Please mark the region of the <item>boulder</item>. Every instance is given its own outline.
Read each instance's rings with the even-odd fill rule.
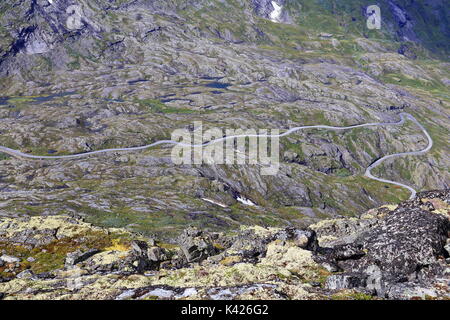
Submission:
[[[335,262],[336,261],[343,261],[351,259],[358,259],[364,256],[365,252],[362,250],[363,246],[359,244],[347,244],[343,245],[340,245],[333,248],[335,249],[331,251],[331,255]]]
[[[446,252],[446,256],[449,257],[450,255],[450,242],[448,243],[444,246],[444,248]]]
[[[21,272],[15,276],[20,279],[31,279],[35,276],[33,272],[30,270],[26,270]]]
[[[328,277],[325,283],[325,288],[331,290],[353,289],[356,288],[365,288],[366,284],[367,275],[360,273],[345,273],[341,274],[332,275]]]
[[[408,209],[401,208],[387,214],[380,224],[360,236],[356,241],[355,245],[359,246],[367,254],[352,257],[353,260],[347,260],[348,264],[344,267],[362,271],[368,266],[375,264],[384,272],[395,274],[410,275],[423,268],[437,262],[439,257],[444,255],[444,248],[450,228],[450,221],[441,215],[422,210],[418,208]]]
[[[196,262],[200,262],[212,255],[216,254],[216,250],[214,246],[211,238],[208,234],[201,231],[195,228],[188,228],[181,234],[178,240],[181,250],[185,257],[188,263]]]
[[[131,245],[132,249],[131,254],[131,260],[132,260],[137,272],[141,273],[145,271],[156,270],[160,268],[160,264],[164,261],[168,260],[168,258],[165,250],[155,245],[155,242],[152,238],[149,242],[138,240],[132,241]]]
[[[147,255],[150,261],[157,262],[159,262],[163,260],[164,254],[164,250],[159,247],[155,246],[150,248],[147,250]]]
[[[120,271],[126,273],[133,273],[133,271],[139,270],[137,264],[133,265],[133,261],[129,252],[115,251],[103,251],[92,256],[85,261],[80,263],[78,266],[84,270],[90,273],[107,273]]]
[[[289,240],[294,242],[300,248],[312,251],[316,251],[318,248],[318,244],[317,237],[315,231],[309,229],[303,230],[298,229],[294,228],[287,228],[277,234],[276,238],[280,240]]]
[[[86,260],[101,251],[94,249],[90,249],[90,250],[83,252],[80,250],[78,250],[74,252],[68,253],[65,260],[65,265],[66,267],[70,267],[75,265],[81,262]]]
[[[364,287],[370,292],[384,298],[401,299],[415,297],[433,296],[433,281],[444,276],[446,266],[444,257],[448,255],[445,248],[450,227],[449,219],[442,215],[421,209],[421,203],[419,199],[401,204],[394,210],[384,214],[377,223],[367,230],[359,229],[353,242],[345,244],[338,244],[331,248],[319,248],[315,260],[328,270],[334,272],[344,270],[343,274],[329,276],[325,285],[329,289],[348,289],[360,287]],[[352,233],[356,230],[352,228],[348,231]],[[344,233],[341,237],[347,237]]]
[[[388,291],[386,292],[385,297],[390,299],[397,300],[409,300],[418,298],[423,299],[433,298],[437,297],[437,293],[435,289],[428,287],[424,287],[423,284],[417,283],[400,283],[394,285],[390,287]]]
[[[21,259],[16,257],[4,254],[0,257],[0,261],[4,261],[2,262],[10,264],[14,263],[17,263],[21,261]]]

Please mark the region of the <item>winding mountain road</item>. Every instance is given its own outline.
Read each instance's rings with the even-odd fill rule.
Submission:
[[[383,162],[388,159],[397,157],[401,157],[411,155],[420,155],[429,151],[433,145],[433,141],[431,137],[424,127],[410,114],[406,113],[400,113],[400,121],[396,122],[378,123],[370,123],[341,127],[322,125],[301,126],[292,128],[282,134],[272,135],[267,134],[247,135],[235,135],[227,136],[210,141],[203,144],[187,144],[170,140],[162,140],[146,145],[138,147],[104,149],[95,151],[71,155],[51,156],[43,156],[27,154],[20,151],[2,146],[0,146],[0,151],[14,157],[41,160],[72,159],[83,158],[88,156],[106,153],[138,151],[147,149],[165,144],[192,147],[199,147],[206,146],[230,139],[246,137],[266,137],[270,138],[279,137],[284,137],[301,130],[310,129],[345,130],[365,127],[378,126],[390,126],[394,125],[398,126],[403,125],[407,118],[419,126],[428,139],[428,145],[425,149],[418,151],[399,153],[388,155],[381,158],[374,162],[366,169],[365,176],[371,179],[385,183],[396,185],[408,189],[411,193],[411,198],[415,197],[417,192],[411,187],[401,183],[380,178],[373,176],[371,172]]]
[[[365,176],[371,179],[385,183],[396,185],[408,189],[411,193],[410,199],[414,199],[417,193],[416,190],[411,187],[401,183],[376,177],[372,175],[372,170],[379,166],[384,161],[391,158],[415,155],[420,155],[426,153],[431,149],[433,145],[433,141],[431,137],[425,128],[411,115],[407,113],[402,113],[401,115],[403,119],[405,117],[412,121],[418,126],[419,126],[428,139],[428,143],[427,147],[422,150],[418,151],[399,153],[394,154],[385,156],[381,158],[374,162],[366,169]]]

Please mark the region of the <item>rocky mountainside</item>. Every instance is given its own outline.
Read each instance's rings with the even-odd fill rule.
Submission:
[[[136,235],[122,229],[107,229],[95,227],[82,221],[76,216],[38,217],[16,219],[0,218],[0,299],[236,299],[450,299],[450,190],[422,192],[413,200],[406,201],[394,206],[385,206],[368,211],[357,218],[325,220],[306,229],[245,227],[231,234],[209,232],[195,228],[188,228],[170,243]]]
[[[450,179],[448,150],[449,120],[448,8],[444,0],[410,1],[378,1],[382,12],[382,30],[369,30],[366,25],[368,1],[234,0],[178,0],[164,1],[142,0],[15,0],[0,2],[0,145],[37,155],[65,155],[109,148],[138,146],[169,137],[174,129],[191,128],[193,121],[202,120],[204,128],[277,128],[284,130],[297,126],[321,124],[343,126],[372,122],[396,122],[402,110],[414,115],[429,132],[435,142],[432,150],[426,154],[389,160],[374,174],[423,190],[448,188]],[[277,176],[262,176],[257,166],[223,165],[177,166],[170,161],[170,148],[160,147],[138,152],[101,155],[81,159],[32,161],[0,154],[0,216],[10,218],[77,214],[96,226],[125,229],[171,239],[188,224],[212,231],[228,231],[245,225],[306,227],[325,218],[351,216],[386,203],[397,203],[408,198],[409,191],[363,177],[366,168],[377,159],[387,154],[419,150],[426,146],[428,140],[414,123],[408,121],[402,126],[363,128],[343,131],[307,130],[281,139],[281,166]]]

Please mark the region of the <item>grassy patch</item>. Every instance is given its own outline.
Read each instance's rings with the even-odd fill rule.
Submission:
[[[14,270],[14,274],[16,274],[24,270],[28,269],[37,274],[63,268],[66,255],[79,249],[85,251],[89,249],[110,250],[110,248],[120,249],[129,248],[129,240],[122,234],[109,234],[95,231],[72,237],[56,240],[46,245],[38,246],[31,249],[17,244],[13,244],[6,242],[0,242],[0,251],[3,251],[10,255],[15,256],[21,259],[20,267]],[[11,272],[6,272],[7,266],[0,267],[0,276],[8,277],[13,275]],[[29,262],[27,258],[33,258],[34,262]]]
[[[346,292],[348,291],[342,291],[342,292],[332,295],[331,298],[333,300],[373,300],[373,296],[364,293],[352,291]]]
[[[143,99],[141,100],[135,100],[135,102],[144,107],[155,113],[164,113],[168,114],[175,113],[193,113],[196,111],[186,108],[178,108],[170,107],[166,105],[162,102],[158,100],[152,99]]]

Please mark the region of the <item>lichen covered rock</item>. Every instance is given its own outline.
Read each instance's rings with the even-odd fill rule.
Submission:
[[[66,217],[42,217],[32,221],[32,231],[26,239],[28,220],[2,219],[3,230],[2,241],[11,245],[3,246],[2,261],[0,265],[0,290],[3,294],[2,299],[304,299],[448,299],[449,262],[447,249],[449,241],[448,191],[418,194],[418,198],[390,207],[385,206],[365,213],[360,219],[338,219],[321,222],[308,229],[245,227],[230,235],[209,232],[189,227],[176,240],[179,246],[140,237],[124,230],[97,228],[78,219]],[[50,234],[60,235],[58,240],[38,241],[41,233],[44,239]],[[323,237],[333,237],[333,241],[323,241]]]

